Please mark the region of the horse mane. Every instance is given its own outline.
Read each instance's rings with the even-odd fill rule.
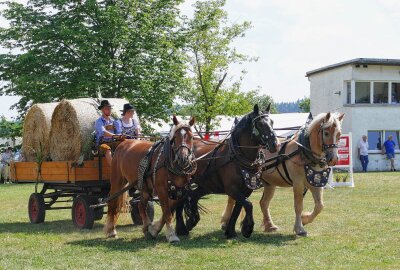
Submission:
[[[192,127],[184,121],[182,121],[177,125],[173,125],[171,128],[171,130],[169,136],[171,139],[174,136],[175,132],[181,128],[185,127],[189,127],[191,131],[192,132],[193,132]]]
[[[336,126],[336,130],[339,132],[341,132],[341,123],[339,119],[338,120],[339,114],[340,113],[331,113],[330,118],[323,124],[322,128],[328,128],[335,124]],[[320,113],[315,117],[309,125],[307,132],[310,134],[310,132],[315,129],[317,125],[319,125],[322,120],[326,117],[327,113]]]
[[[237,132],[242,129],[248,127],[250,119],[250,115],[254,112],[250,112],[252,113],[249,113],[241,118],[237,124],[233,127],[232,133],[235,132]]]

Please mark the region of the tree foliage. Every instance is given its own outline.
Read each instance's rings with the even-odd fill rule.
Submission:
[[[105,0],[101,1],[91,0],[84,1],[46,0],[31,0],[25,5],[14,2],[6,2],[7,8],[0,13],[10,22],[10,27],[0,29],[0,45],[11,52],[0,56],[0,79],[7,82],[0,87],[0,94],[15,95],[23,97],[16,106],[21,114],[30,103],[57,101],[64,98],[96,97],[99,90],[104,97],[126,97],[134,103],[139,113],[149,118],[166,116],[161,109],[162,105],[171,107],[177,91],[181,89],[184,70],[182,55],[183,40],[180,31],[179,11],[177,6],[182,0],[156,0],[152,1],[130,0]]]
[[[187,37],[188,67],[189,73],[187,77],[187,91],[182,94],[182,98],[187,105],[185,109],[195,115],[200,128],[208,132],[213,128],[216,123],[218,115],[226,115],[231,116],[244,114],[252,109],[251,101],[255,93],[245,93],[240,91],[242,76],[235,81],[231,78],[228,71],[232,64],[240,64],[246,61],[256,60],[255,59],[240,53],[232,46],[232,42],[236,39],[244,36],[245,31],[251,27],[250,22],[237,23],[229,24],[227,13],[223,8],[225,4],[225,0],[211,0],[207,1],[197,1],[194,5],[195,10],[193,19],[187,21],[187,28],[188,32]],[[246,74],[243,70],[242,75]]]
[[[301,108],[301,111],[305,113],[310,112],[310,98],[305,97],[300,101],[299,106],[300,110]]]
[[[9,121],[3,116],[1,117],[0,118],[0,138],[5,139],[11,139],[13,143],[14,147],[16,138],[21,137],[22,137],[22,129],[23,127],[21,122],[19,121]]]

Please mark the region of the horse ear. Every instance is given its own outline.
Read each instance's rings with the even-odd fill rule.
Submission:
[[[190,121],[189,124],[191,126],[193,126],[195,122],[195,118],[196,117],[192,116]]]
[[[255,104],[254,106],[254,110],[253,110],[256,115],[260,114],[259,113],[259,108],[258,104]]]
[[[331,114],[332,113],[328,112],[325,117],[325,121],[328,121],[330,119],[331,115]]]
[[[338,118],[340,122],[342,122],[345,115],[345,113],[342,113]]]
[[[270,102],[265,110],[265,113],[270,114],[270,110],[271,104]]]
[[[173,123],[176,127],[179,123],[179,121],[177,119],[175,114],[174,114],[172,119],[173,121]]]

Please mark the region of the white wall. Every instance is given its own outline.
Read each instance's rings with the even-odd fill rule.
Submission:
[[[344,66],[338,68],[318,73],[309,77],[310,85],[310,94],[311,106],[310,108],[313,115],[323,112],[336,111],[342,107],[346,97],[346,92],[344,86],[344,81],[351,80],[352,76],[352,70],[351,66]],[[342,94],[333,94],[340,91]]]

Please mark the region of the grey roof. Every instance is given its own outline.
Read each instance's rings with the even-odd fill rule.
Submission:
[[[370,58],[358,58],[346,61],[327,66],[313,70],[309,71],[306,73],[306,77],[308,77],[317,73],[333,69],[347,65],[358,65],[356,64],[363,65],[377,65],[396,66],[400,66],[400,59],[390,59]]]

